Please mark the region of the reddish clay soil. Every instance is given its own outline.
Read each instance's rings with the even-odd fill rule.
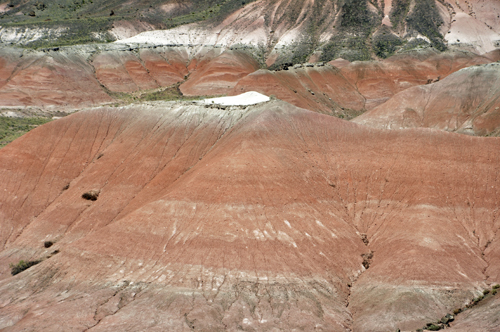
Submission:
[[[412,87],[438,81],[458,70],[467,67],[480,64],[485,64],[498,60],[498,56],[500,52],[493,52],[483,56],[479,56],[473,53],[463,52],[453,52],[439,53],[426,50],[422,52],[416,52],[394,56],[382,61],[377,61],[355,62],[343,67],[341,70],[342,75],[351,82],[366,99],[365,109],[370,110],[386,101],[397,93]]]
[[[150,75],[137,56],[130,52],[118,52],[104,52],[99,54],[92,60],[92,64],[95,69],[96,78],[108,89],[113,92],[134,92],[140,90],[148,90],[160,87]]]
[[[62,106],[77,107],[114,102],[115,93],[132,93],[142,91],[151,91],[180,84],[180,91],[187,96],[233,95],[248,91],[257,91],[267,95],[273,95],[294,105],[321,113],[352,118],[385,102],[399,92],[415,86],[437,81],[464,67],[496,61],[499,57],[500,52],[494,52],[481,56],[465,52],[454,52],[438,54],[430,51],[417,52],[396,56],[380,62],[373,61],[348,63],[340,60],[321,66],[317,64],[313,66],[279,71],[260,70],[257,61],[243,51],[234,51],[216,47],[191,48],[187,47],[156,47],[137,49],[114,45],[115,50],[99,51],[93,54],[62,49],[58,51],[39,52],[5,49],[0,52],[0,106]]]
[[[102,104],[113,100],[102,88],[94,76],[91,68],[82,57],[74,54],[63,54],[55,52],[48,54],[32,53],[26,52],[25,56],[21,50],[6,49],[2,51],[0,57],[0,106],[80,106]]]
[[[339,116],[346,114],[350,115],[360,113],[364,107],[365,99],[356,89],[353,85],[342,76],[339,70],[331,66],[327,65],[326,66],[306,67],[273,72],[266,70],[260,70],[253,73],[240,80],[234,89],[230,94],[234,95],[249,91],[255,91],[272,96],[290,103],[294,105],[321,113]]]
[[[411,88],[396,95],[385,103],[353,120],[358,123],[380,128],[397,129],[419,127],[427,127],[481,136],[498,136],[500,132],[500,64],[493,63],[485,65],[475,66],[463,69],[436,83]]]
[[[0,234],[0,328],[4,331],[119,331],[123,330],[180,331],[192,329],[203,331],[230,330],[277,331],[281,330],[364,331],[415,330],[467,303],[489,285],[500,281],[499,201],[500,139],[467,136],[427,129],[393,131],[374,129],[302,109],[279,100],[245,108],[202,107],[189,103],[164,103],[83,111],[39,127],[0,150]],[[495,324],[497,309],[485,302],[485,309],[477,308],[457,316],[456,331],[464,331],[478,317],[484,320],[476,331],[486,331]],[[10,276],[9,264],[21,260],[44,260],[18,275]],[[100,193],[96,201],[86,200],[81,195],[92,190]],[[51,248],[44,248],[44,241],[55,241]]]
[[[263,70],[255,72],[240,80],[235,88],[230,94],[237,94],[248,91],[256,91],[269,95],[273,95],[294,105],[324,114],[341,115],[350,118],[380,105],[399,92],[412,87],[437,81],[462,68],[479,64],[486,64],[497,60],[498,52],[493,52],[484,56],[463,52],[439,53],[427,51],[395,56],[383,61],[370,61],[349,63],[344,60],[336,60],[323,67],[316,64],[312,66],[273,72]],[[334,65],[339,65],[340,70],[336,69]]]
[[[202,58],[196,60],[196,66],[190,66],[193,70],[187,82],[181,85],[180,89],[183,94],[189,96],[218,95],[224,95],[236,85],[240,79],[254,72],[259,68],[259,63],[246,53],[239,51],[227,51],[208,61]]]

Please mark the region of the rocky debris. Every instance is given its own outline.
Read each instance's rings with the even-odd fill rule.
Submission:
[[[454,316],[450,314],[446,314],[446,315],[442,317],[439,321],[431,323],[427,323],[422,329],[417,329],[417,331],[438,331],[450,327],[449,323],[453,322],[454,320]]]
[[[368,252],[370,253],[365,253],[360,256],[364,259],[363,260],[362,264],[365,269],[367,269],[369,268],[373,258],[373,251]]]

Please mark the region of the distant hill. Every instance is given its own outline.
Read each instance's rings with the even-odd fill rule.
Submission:
[[[143,31],[163,30],[154,32],[146,32],[129,42],[140,42],[144,41],[180,44],[199,43],[238,47],[245,45],[253,47],[271,68],[314,60],[328,61],[340,57],[350,61],[383,58],[407,50],[431,47],[440,51],[450,48],[460,48],[485,53],[500,47],[500,14],[500,1],[467,1],[404,0],[384,1],[350,0],[346,1],[322,0],[311,2],[303,0],[287,1],[196,0],[192,1],[166,0],[123,1],[119,0],[58,0],[54,1],[32,0],[13,0],[0,5],[0,39],[5,43],[18,43],[33,47],[37,47],[94,42],[104,42],[131,37]]]

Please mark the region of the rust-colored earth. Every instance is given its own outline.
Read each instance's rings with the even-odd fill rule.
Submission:
[[[465,67],[489,63],[500,59],[500,52],[492,52],[481,56],[465,51],[441,53],[426,50],[395,56],[383,61],[348,62],[340,60],[333,61],[329,64],[299,64],[286,70],[274,71],[259,69],[260,65],[250,54],[240,50],[232,50],[219,47],[154,47],[130,48],[123,45],[115,45],[106,50],[78,51],[68,48],[41,52],[6,48],[0,51],[0,106],[15,107],[32,106],[78,108],[86,106],[114,103],[121,93],[153,92],[177,85],[183,95],[192,96],[234,95],[249,91],[257,91],[267,95],[273,95],[296,106],[319,112],[349,119],[386,102],[396,94],[409,88],[441,80],[450,74]]]
[[[428,127],[474,135],[487,136],[498,136],[500,132],[500,63],[474,66],[466,68],[452,74],[441,81],[429,85],[417,86],[399,93],[385,103],[353,120],[358,123],[380,128],[396,129],[420,127]]]
[[[414,330],[464,306],[491,285],[500,282],[499,194],[500,139],[473,137],[429,129],[387,130],[375,129],[298,108],[280,100],[247,107],[198,106],[192,103],[153,103],[149,105],[90,109],[41,126],[0,150],[0,330],[5,331],[166,331],[237,331],[363,331]],[[452,331],[494,331],[497,326],[498,298],[492,298],[457,316]],[[44,260],[16,276],[10,276],[9,264],[24,260]],[[99,193],[97,201],[85,200],[82,195],[92,190]],[[44,248],[44,241],[56,242],[51,248]]]

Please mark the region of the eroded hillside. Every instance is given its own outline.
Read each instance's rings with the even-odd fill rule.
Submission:
[[[498,235],[498,189],[499,141],[494,138],[479,138],[428,130],[386,131],[373,129],[324,115],[300,109],[278,100],[254,106],[221,108],[190,103],[164,103],[83,111],[36,129],[0,150],[1,184],[1,313],[0,326],[9,331],[28,329],[44,330],[109,331],[132,329],[205,330],[290,330],[359,331],[414,330],[463,306],[500,279]],[[13,277],[8,265],[21,259],[43,261]],[[489,313],[497,298],[483,308],[483,327],[496,323]],[[89,190],[99,193],[95,202],[81,197]],[[43,248],[46,241],[56,242],[49,248]]]

